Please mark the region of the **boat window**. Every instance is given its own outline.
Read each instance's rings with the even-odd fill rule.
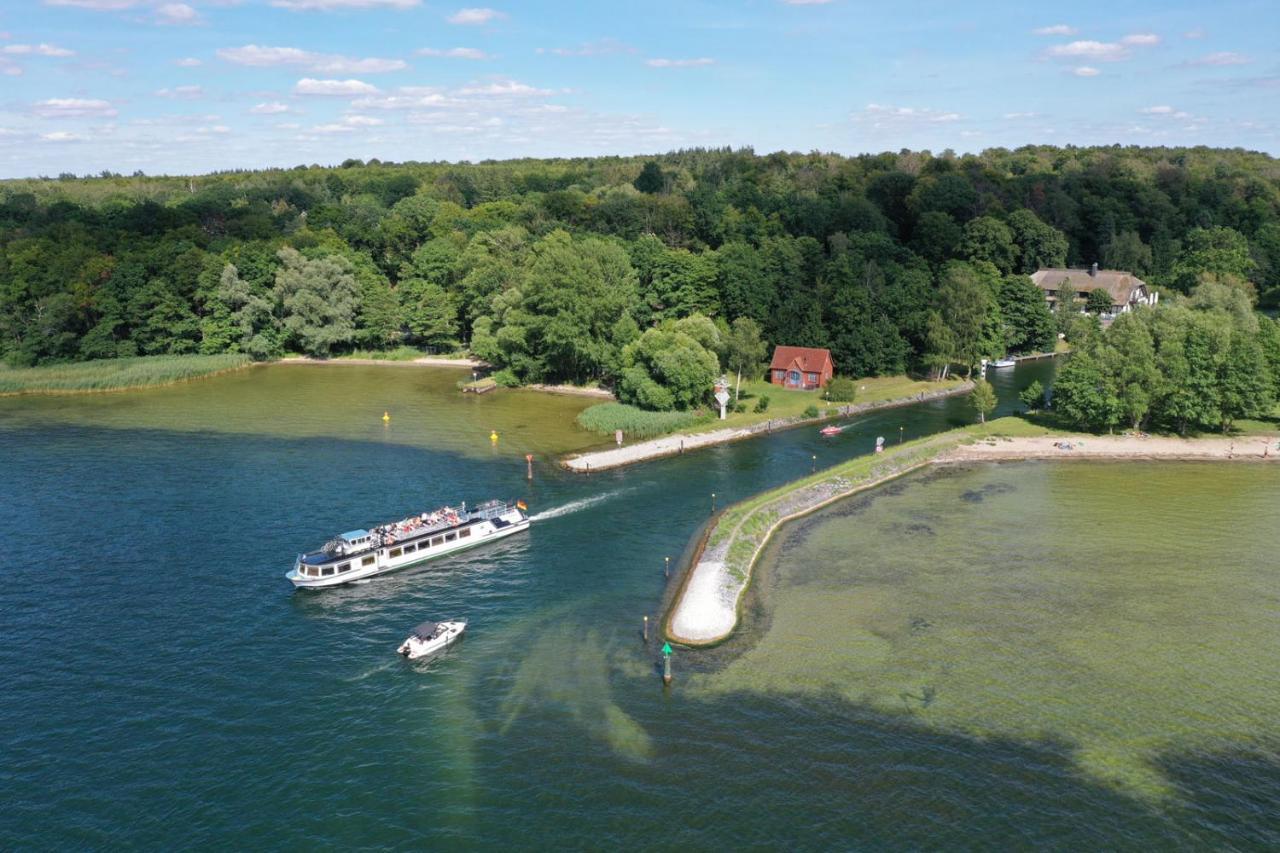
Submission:
[[[434,537],[431,541],[431,546],[438,546],[443,543],[444,539],[443,537]]]
[[[402,555],[402,548],[394,548],[389,551],[389,557],[398,557]]]
[[[330,576],[334,574],[334,567],[324,567],[321,572],[322,576]]]
[[[454,532],[450,532],[445,535],[445,542],[453,541],[457,538],[457,534]]]
[[[351,562],[340,564],[337,568],[337,573],[343,573],[349,571],[351,567]]]
[[[471,528],[465,528],[460,530],[458,534],[459,538],[468,538],[471,534]]]
[[[306,576],[318,576],[318,570],[316,567],[308,566],[304,566],[302,572]]]
[[[367,566],[372,565],[375,561],[375,556],[365,556],[361,561],[361,566]]]

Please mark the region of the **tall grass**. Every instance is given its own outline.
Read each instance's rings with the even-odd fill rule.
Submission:
[[[457,351],[441,353],[433,353],[414,347],[403,345],[391,349],[381,350],[356,349],[348,353],[333,356],[333,360],[361,359],[387,361],[412,361],[420,358],[427,357],[450,359],[464,359],[468,355],[462,351]]]
[[[628,438],[648,438],[666,434],[711,419],[708,413],[681,411],[660,412],[643,410],[627,404],[611,402],[592,406],[580,412],[576,419],[579,426],[590,431],[610,436],[620,428]]]
[[[0,394],[55,393],[106,391],[165,384],[199,377],[248,365],[252,359],[242,354],[155,356],[99,360],[25,368],[13,368],[0,365]]]

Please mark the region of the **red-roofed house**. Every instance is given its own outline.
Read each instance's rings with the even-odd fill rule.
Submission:
[[[772,384],[790,388],[813,390],[823,387],[834,374],[834,365],[828,349],[787,346],[778,346],[775,350],[770,367],[770,380]]]

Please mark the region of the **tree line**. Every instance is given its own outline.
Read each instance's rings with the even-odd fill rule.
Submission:
[[[265,359],[290,351],[327,355],[358,349],[470,347],[514,382],[604,380],[639,404],[657,408],[690,406],[684,384],[725,367],[735,321],[749,320],[766,342],[830,347],[840,373],[858,376],[972,367],[985,357],[1052,348],[1059,326],[1027,275],[1043,265],[1125,268],[1168,292],[1190,293],[1207,276],[1243,282],[1247,297],[1265,306],[1280,302],[1280,168],[1266,155],[1238,150],[1029,147],[964,156],[907,151],[856,157],[695,149],[655,157],[509,161],[472,164],[362,162],[177,178],[143,176],[11,181],[0,184],[0,356],[14,365],[150,354],[242,352]]]

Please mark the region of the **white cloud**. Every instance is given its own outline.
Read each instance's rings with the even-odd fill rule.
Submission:
[[[883,105],[870,102],[863,110],[850,116],[855,122],[868,123],[874,128],[904,127],[958,122],[962,117],[959,113],[932,109]]]
[[[192,57],[187,57],[177,60],[176,60],[174,64],[180,67],[198,67],[203,64],[202,60]]]
[[[1098,76],[1101,72],[1096,68],[1089,66],[1080,66],[1073,69],[1071,73],[1079,77],[1093,77]]]
[[[325,11],[348,8],[357,9],[388,8],[397,9],[407,9],[419,6],[422,0],[271,0],[271,6],[298,11],[318,10]]]
[[[1012,120],[1036,118],[1040,115],[1035,112],[1009,112],[1002,115],[1005,120]]]
[[[156,11],[156,19],[159,24],[181,26],[188,26],[203,23],[201,16],[194,8],[185,3],[167,3],[158,7]]]
[[[49,57],[67,57],[75,55],[75,51],[46,43],[42,43],[37,45],[17,44],[6,45],[0,49],[0,53],[15,55],[35,55]]]
[[[216,55],[225,61],[241,65],[257,67],[288,66],[299,66],[318,73],[331,74],[362,74],[390,72],[405,69],[407,65],[403,60],[378,58],[354,58],[341,55],[317,53],[292,47],[275,47],[250,44],[242,47],[217,49]]]
[[[534,96],[546,96],[554,94],[551,90],[539,89],[517,81],[508,79],[503,79],[484,84],[473,83],[457,91],[459,95],[504,96],[527,97]]]
[[[671,68],[698,67],[712,65],[715,61],[710,58],[702,57],[700,58],[674,59],[668,58],[657,58],[646,60],[645,64],[651,67],[660,68]]]
[[[380,91],[375,86],[356,79],[338,80],[334,79],[326,80],[303,78],[298,81],[294,89],[295,94],[304,95],[350,97],[376,94]]]
[[[317,125],[310,128],[310,132],[323,134],[344,133],[348,133],[353,132],[356,128],[340,123],[333,123],[329,124]]]
[[[1139,110],[1140,113],[1151,115],[1172,115],[1175,111],[1171,106],[1165,105],[1159,105],[1145,108]]]
[[[505,13],[489,8],[462,8],[447,18],[448,22],[457,25],[483,25],[493,21],[507,18]]]
[[[196,132],[200,134],[205,134],[222,135],[230,133],[230,128],[224,125],[215,125],[211,126],[203,126],[196,129]]]
[[[1150,33],[1137,33],[1124,36],[1121,40],[1121,44],[1137,46],[1151,46],[1160,43],[1160,36]]]
[[[1047,49],[1046,55],[1056,58],[1077,59],[1089,59],[1109,62],[1122,60],[1128,58],[1130,54],[1125,44],[1102,42],[1091,40],[1080,40],[1065,44],[1053,46]]]
[[[197,99],[204,96],[204,92],[201,86],[197,85],[185,85],[171,88],[163,88],[155,92],[155,96],[174,99]]]
[[[43,134],[39,137],[42,141],[53,142],[73,142],[82,141],[84,137],[65,131],[56,131]]]
[[[1078,30],[1074,27],[1066,24],[1057,24],[1035,28],[1032,33],[1039,36],[1071,36],[1077,34]]]
[[[138,0],[44,0],[46,5],[57,6],[66,6],[89,9],[97,11],[115,11],[127,9],[138,5]]]
[[[803,6],[814,5],[824,5],[833,1],[831,0],[782,0],[783,3],[787,5]]]
[[[1208,54],[1185,63],[1192,66],[1231,66],[1249,64],[1252,60],[1248,57],[1240,53],[1228,51],[1221,51]]]
[[[1203,39],[1206,33],[1202,28],[1196,28],[1183,33],[1183,38],[1191,40]]]
[[[273,115],[293,112],[292,108],[287,104],[279,102],[264,102],[251,107],[249,111],[251,114],[262,115]]]
[[[361,115],[350,115],[343,118],[342,122],[347,125],[354,127],[370,127],[379,126],[385,124],[384,120],[379,118]]]
[[[115,117],[118,112],[109,101],[98,99],[65,98],[55,98],[36,102],[30,110],[38,116],[47,118]]]
[[[453,58],[472,60],[484,60],[491,59],[490,55],[479,49],[475,48],[455,47],[456,48],[445,49],[423,48],[416,51],[416,55],[430,57]]]
[[[592,56],[609,55],[625,53],[632,54],[636,53],[637,49],[614,39],[608,38],[590,42],[586,42],[575,48],[537,48],[537,54],[549,53],[559,56]]]

